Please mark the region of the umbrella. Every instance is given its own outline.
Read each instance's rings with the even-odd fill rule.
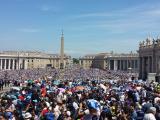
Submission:
[[[28,83],[32,84],[33,82],[33,80],[28,80]]]
[[[119,91],[120,91],[120,88],[116,87],[113,87],[112,90]]]
[[[55,85],[59,85],[60,83],[60,81],[58,80],[56,80],[52,83]]]
[[[55,91],[52,91],[48,90],[47,93],[53,93]]]
[[[16,100],[18,98],[14,95],[10,95],[10,99],[11,98]]]
[[[11,89],[15,90],[20,91],[20,88],[18,87],[11,87]]]
[[[100,109],[100,105],[98,101],[93,99],[89,99],[88,101],[87,99],[87,105],[89,109],[93,109],[98,110]]]
[[[57,89],[61,91],[59,92],[63,92],[61,93],[65,92],[65,89],[64,88],[59,88]]]
[[[52,76],[48,76],[49,79],[52,79]]]
[[[74,88],[76,89],[74,90],[79,91],[83,91],[85,88],[82,86],[78,86]]]

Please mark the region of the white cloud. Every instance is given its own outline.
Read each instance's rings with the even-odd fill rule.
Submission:
[[[113,15],[110,13],[88,13],[86,14],[82,14],[74,16],[74,18],[81,18],[94,17],[109,17]]]
[[[76,22],[76,21],[80,21],[82,23],[78,25],[81,27],[76,27],[80,30],[91,29],[101,29],[106,30],[110,33],[119,33],[121,34],[133,31],[135,32],[137,31],[145,33],[153,32],[157,32],[159,31],[159,27],[158,26],[160,25],[159,20],[160,22],[160,8],[154,6],[154,7],[149,4],[141,4],[143,5],[136,6],[115,11],[108,12],[90,13],[83,14],[72,16],[72,18],[71,19]],[[157,5],[158,7],[158,4]]]
[[[40,10],[46,12],[51,10],[51,7],[46,5],[42,5],[44,6],[41,6]]]
[[[153,10],[145,12],[145,14],[153,17],[154,16],[155,17],[159,15],[160,15],[160,9],[153,9]]]
[[[39,7],[40,11],[45,12],[57,13],[58,12],[62,10],[62,8],[58,6],[48,5],[43,5]]]

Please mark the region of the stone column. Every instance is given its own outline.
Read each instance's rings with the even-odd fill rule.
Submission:
[[[128,64],[128,58],[126,61],[127,66],[126,64],[127,68],[127,72],[129,67]]]
[[[123,67],[122,67],[124,71],[125,69],[125,60],[123,60],[122,65],[123,63]]]
[[[12,61],[12,70],[16,69],[14,68],[15,64],[15,60],[13,58]]]
[[[130,60],[127,60],[128,68],[130,68]]]
[[[134,60],[134,70],[135,72],[137,68],[136,67],[136,60]]]
[[[144,77],[144,71],[145,73],[144,68],[145,58],[143,56],[142,58],[142,80]]]
[[[152,67],[151,65],[152,69],[152,73],[155,73],[155,66],[154,68],[155,64],[155,60],[153,55],[152,58]]]
[[[157,58],[157,72],[159,76],[160,70],[160,60],[158,55]]]
[[[79,63],[81,67],[81,60],[79,60]]]
[[[123,62],[123,69],[125,72],[125,60],[123,60],[122,64]]]
[[[148,73],[150,73],[150,56],[148,56],[148,62],[147,60],[148,64],[147,62],[148,66]]]
[[[1,64],[0,68],[2,71],[2,58],[1,60]]]
[[[25,64],[24,69],[28,69],[28,59],[25,59]]]
[[[133,63],[132,67],[132,71],[136,70],[135,69],[135,62],[136,61],[132,60],[132,65]]]
[[[4,70],[6,70],[6,59],[4,59]]]
[[[10,71],[11,63],[11,59],[8,59],[8,68]]]
[[[121,60],[121,70],[123,70],[123,60]]]
[[[151,56],[150,57],[150,72],[153,73],[152,65],[153,66],[152,60],[153,60]]]
[[[60,58],[58,61],[58,68],[60,68],[60,63],[61,65],[60,60]]]
[[[138,64],[136,59],[135,62],[135,71],[137,71],[137,64]]]
[[[117,60],[117,70],[119,70],[119,65],[120,67],[119,63],[119,60]]]
[[[132,72],[133,67],[132,62],[133,64],[132,60],[128,60],[130,61],[130,66]]]
[[[19,69],[22,69],[23,67],[23,59],[20,59],[19,64]]]
[[[19,70],[19,60],[17,60],[16,63],[16,69]]]
[[[124,69],[126,72],[127,68],[127,62],[128,61],[124,60]]]
[[[15,60],[15,69],[17,70],[18,69],[17,64],[18,66],[18,62],[16,58]]]
[[[117,70],[117,66],[118,68],[117,64],[117,60],[114,60],[114,70]]]
[[[56,69],[56,58],[54,61],[54,66]]]
[[[110,70],[110,60],[108,60],[108,70]]]
[[[121,70],[121,61],[119,59],[119,69],[117,70]]]
[[[25,69],[25,59],[22,60],[22,69]],[[39,60],[38,60],[38,64],[39,64]],[[38,66],[39,66],[39,65]],[[39,67],[38,67],[39,68]]]
[[[139,72],[139,77],[142,78],[142,57],[139,57],[139,68],[138,66]]]
[[[86,64],[84,59],[83,62],[83,68],[85,68],[85,64]]]

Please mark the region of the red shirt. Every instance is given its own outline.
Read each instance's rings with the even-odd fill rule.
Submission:
[[[47,113],[48,113],[48,109],[46,108],[44,108],[41,113],[42,117],[43,116]]]

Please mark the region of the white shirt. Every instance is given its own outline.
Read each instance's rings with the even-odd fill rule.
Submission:
[[[73,102],[73,106],[75,109],[76,110],[79,108],[77,103],[75,102]]]
[[[60,114],[61,114],[60,108],[57,104],[55,108],[54,108],[55,120],[57,120]]]
[[[125,95],[124,94],[120,96],[120,101],[123,101],[121,102],[125,101]]]
[[[151,113],[146,114],[144,115],[144,119],[142,120],[156,120],[155,116]]]

